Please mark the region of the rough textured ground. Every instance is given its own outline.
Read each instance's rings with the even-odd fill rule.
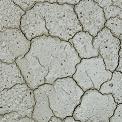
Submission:
[[[122,0],[0,0],[0,122],[122,122]]]

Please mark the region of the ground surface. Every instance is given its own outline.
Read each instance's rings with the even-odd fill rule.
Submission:
[[[122,0],[0,0],[0,122],[122,122]]]

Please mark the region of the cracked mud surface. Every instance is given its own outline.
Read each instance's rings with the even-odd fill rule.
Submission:
[[[120,0],[0,0],[0,122],[122,122],[122,1]]]

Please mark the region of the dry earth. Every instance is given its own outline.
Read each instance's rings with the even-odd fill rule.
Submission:
[[[122,122],[122,0],[0,0],[0,122]]]

